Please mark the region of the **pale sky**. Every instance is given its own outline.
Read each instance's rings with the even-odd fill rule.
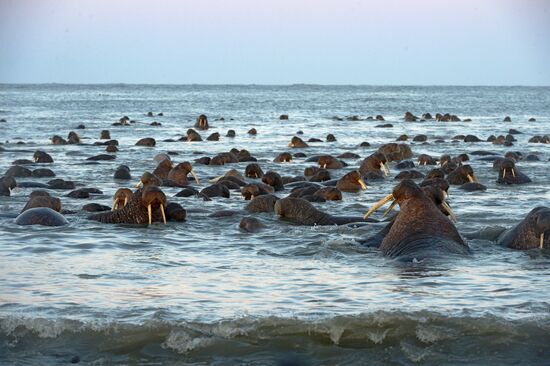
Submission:
[[[398,85],[550,85],[550,1],[541,0],[182,0],[0,0],[0,83],[143,83],[176,84],[200,83],[209,84],[288,84],[297,83]]]

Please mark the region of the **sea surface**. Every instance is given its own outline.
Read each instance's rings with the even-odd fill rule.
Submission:
[[[22,188],[10,197],[0,197],[0,365],[59,365],[73,362],[85,365],[422,365],[550,365],[550,254],[548,250],[515,251],[496,246],[494,234],[519,222],[534,206],[550,206],[550,144],[527,143],[531,136],[550,134],[550,88],[539,87],[287,86],[51,85],[4,85],[0,85],[0,153],[0,174],[6,171],[15,159],[30,159],[37,148],[48,152],[56,161],[46,165],[60,177],[104,192],[89,199],[70,199],[65,191],[52,191],[73,214],[66,215],[70,225],[61,227],[17,226],[14,221],[33,188]],[[299,150],[307,155],[355,153],[364,158],[402,134],[429,136],[426,144],[408,141],[416,157],[423,152],[436,157],[485,150],[503,155],[507,151],[538,154],[540,161],[519,161],[516,166],[534,181],[530,185],[500,186],[491,162],[471,154],[469,163],[487,191],[467,193],[451,186],[449,200],[458,218],[457,227],[472,249],[471,257],[405,263],[384,258],[377,249],[363,247],[359,242],[377,232],[384,225],[308,227],[291,224],[266,213],[256,215],[268,228],[253,234],[240,231],[239,220],[247,214],[213,219],[207,214],[221,210],[241,210],[246,203],[237,192],[206,202],[194,197],[173,197],[180,188],[162,188],[170,200],[180,203],[189,211],[187,222],[146,226],[110,225],[88,220],[81,207],[90,201],[111,206],[113,193],[120,187],[134,186],[143,171],[155,169],[154,155],[171,151],[175,162],[191,161],[235,148],[249,150],[265,171],[274,169],[282,175],[301,175],[308,164],[303,157],[281,165],[272,161],[300,129],[304,140],[335,134],[337,141],[316,143]],[[357,194],[345,193],[341,202],[315,203],[316,207],[336,215],[360,215],[392,190],[398,170],[390,163],[391,175],[382,182],[367,182],[369,189]],[[211,128],[201,136],[219,131],[221,141],[179,142],[201,113],[207,114]],[[104,128],[120,143],[116,159],[93,164],[85,159],[104,152],[104,146],[94,146]],[[472,122],[403,122],[404,112],[453,113]],[[202,183],[233,168],[244,173],[245,163],[217,166],[193,165]],[[510,148],[485,141],[489,135],[506,135],[511,128],[522,132]],[[52,135],[65,137],[74,130],[82,137],[82,145],[51,145]],[[130,166],[134,178],[131,182],[114,180],[113,173],[121,163]],[[336,178],[359,166],[361,159],[351,159],[347,168],[330,173]],[[133,146],[141,137],[155,137],[156,147]],[[453,136],[474,134],[485,142],[466,143]],[[111,126],[125,115],[136,121],[129,126]],[[50,178],[17,178],[18,182],[47,182]],[[381,113],[387,122],[364,120]],[[236,138],[224,137],[228,129],[236,130]],[[393,123],[393,128],[376,128],[381,123]],[[281,114],[289,114],[289,120],[278,120]],[[365,148],[358,146],[365,140],[372,145]],[[432,167],[418,166],[424,174]],[[346,120],[356,114],[361,121]],[[256,127],[256,137],[246,133]],[[513,122],[502,122],[509,115]]]

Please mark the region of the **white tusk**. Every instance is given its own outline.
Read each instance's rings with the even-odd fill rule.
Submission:
[[[148,209],[148,213],[149,225],[153,224],[152,223],[152,210],[151,205],[150,203],[147,207]]]
[[[161,203],[160,208],[163,219],[164,224],[166,224],[166,218],[164,208],[164,207]]]
[[[366,219],[373,213],[381,207],[386,203],[391,200],[394,200],[394,198],[392,194],[390,194],[388,195],[377,202],[372,206],[364,216],[364,219]]]
[[[142,181],[138,182],[135,186],[137,188],[139,188],[143,186],[143,182]]]
[[[365,190],[367,189],[367,186],[361,178],[359,178],[358,181],[361,186],[362,189]]]
[[[129,198],[125,197],[124,202],[124,206],[126,206],[128,199]]]
[[[117,204],[117,199],[114,199],[112,207],[112,211],[114,211]]]
[[[194,178],[198,186],[199,184],[200,186],[200,182],[199,179],[193,170],[190,171],[190,172]]]
[[[506,169],[504,169],[503,172],[503,177],[502,178],[504,179],[506,175]]]
[[[540,238],[540,243],[539,248],[542,249],[543,249],[544,239],[544,233],[545,232],[541,233]]]
[[[393,201],[388,208],[383,214],[382,217],[386,217],[393,209],[397,203],[397,201]]]
[[[471,183],[475,182],[475,179],[471,176],[473,175],[468,174],[467,176],[469,180]]]
[[[513,177],[515,178],[516,176],[515,171],[513,168],[511,169]]]
[[[444,209],[446,210],[449,215],[449,216],[453,222],[457,222],[457,219],[453,211],[450,206],[449,206],[447,202],[443,201],[441,204]]]

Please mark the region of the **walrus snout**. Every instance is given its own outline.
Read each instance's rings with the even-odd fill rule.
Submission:
[[[152,207],[159,207],[161,212],[164,224],[166,224],[166,217],[164,209],[166,205],[166,197],[164,193],[158,187],[154,186],[149,186],[144,189],[142,195],[142,201],[144,206],[147,207],[148,213],[149,224],[152,224]]]

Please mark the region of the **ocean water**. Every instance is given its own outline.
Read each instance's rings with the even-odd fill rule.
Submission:
[[[50,191],[61,199],[64,208],[77,213],[65,215],[70,224],[63,227],[17,226],[14,221],[33,188],[22,188],[10,197],[0,197],[0,365],[55,365],[76,362],[88,365],[241,364],[254,365],[451,364],[548,365],[550,358],[550,255],[548,250],[514,251],[496,246],[493,233],[516,224],[535,206],[550,206],[550,145],[527,143],[531,136],[550,134],[550,88],[505,87],[254,86],[48,85],[0,85],[0,152],[0,174],[6,171],[15,159],[30,159],[37,148],[48,152],[56,161],[47,165],[57,176],[104,192],[84,200],[66,197],[67,191]],[[335,134],[337,142],[312,143],[308,149],[292,149],[310,155],[354,152],[363,158],[400,135],[428,135],[428,144],[408,142],[416,156],[424,152],[436,157],[485,150],[503,155],[507,151],[538,154],[540,161],[519,161],[516,166],[534,181],[529,185],[499,186],[491,163],[471,154],[469,164],[488,191],[467,193],[450,187],[450,201],[458,218],[457,229],[467,239],[473,253],[468,257],[406,264],[385,258],[375,249],[362,247],[358,242],[377,232],[384,225],[305,227],[279,220],[274,214],[256,214],[268,228],[253,234],[239,231],[239,220],[247,214],[211,219],[207,214],[220,210],[241,210],[246,203],[237,192],[206,202],[194,197],[173,197],[180,189],[162,188],[169,198],[188,209],[187,222],[143,227],[104,224],[88,220],[80,208],[90,201],[110,205],[114,191],[137,182],[142,171],[155,169],[154,155],[171,150],[175,162],[190,161],[236,148],[249,150],[265,171],[274,169],[282,175],[301,175],[308,164],[303,157],[281,165],[272,161],[300,129],[305,140]],[[391,176],[358,194],[344,193],[342,202],[315,203],[318,208],[336,215],[363,215],[375,201],[390,193],[398,172],[390,162]],[[220,132],[220,142],[164,142],[184,135],[201,112],[208,115],[211,128],[201,136]],[[121,144],[115,160],[91,164],[85,158],[105,152],[103,146],[94,146],[104,128]],[[473,134],[485,141],[489,135],[506,135],[511,128],[521,131],[511,148],[486,142],[468,143],[452,140],[455,135]],[[404,112],[453,113],[472,122],[403,122]],[[202,183],[233,168],[243,172],[247,162],[222,166],[193,165]],[[74,130],[83,138],[80,145],[51,145],[52,135],[65,136]],[[115,181],[112,174],[120,163],[130,166],[134,181]],[[393,128],[375,128],[382,121],[346,121],[353,114],[362,118],[382,114]],[[336,178],[359,166],[361,159],[351,159],[347,168],[330,173]],[[156,147],[133,146],[141,137],[155,137]],[[111,126],[124,114],[137,121],[129,126]],[[17,178],[18,182],[47,182],[50,178]],[[228,129],[236,130],[236,138],[224,137]],[[278,120],[279,114],[289,114],[289,121]],[[259,131],[255,137],[246,133],[253,127]],[[148,110],[165,116],[146,117]],[[431,167],[418,166],[418,171],[427,172]],[[503,123],[504,116],[510,116],[513,122]],[[365,140],[372,146],[358,147]],[[149,126],[155,120],[163,126]]]

